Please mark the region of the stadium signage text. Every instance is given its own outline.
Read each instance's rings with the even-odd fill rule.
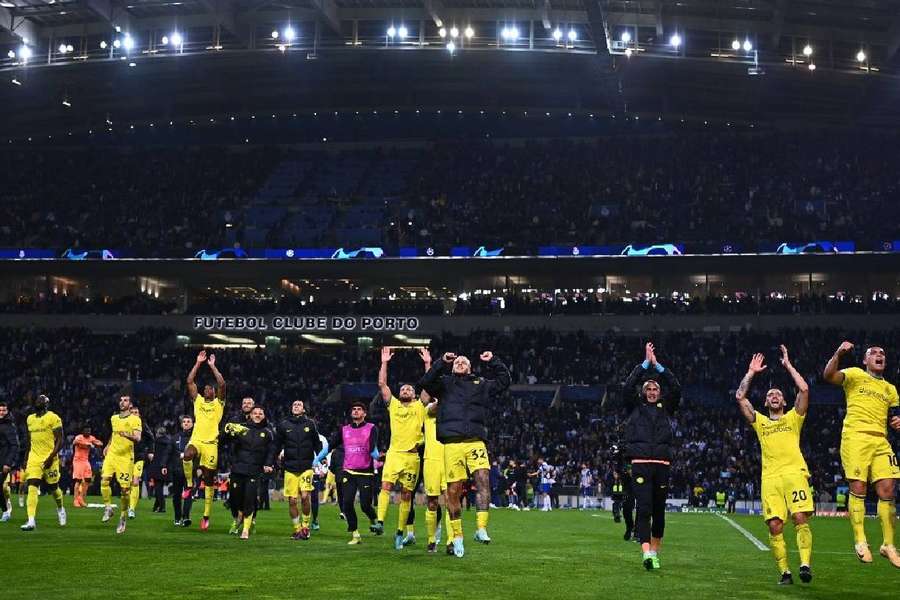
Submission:
[[[193,320],[193,328],[197,331],[228,331],[243,332],[266,331],[414,331],[419,327],[419,319],[415,317],[392,316],[226,316],[195,316]]]

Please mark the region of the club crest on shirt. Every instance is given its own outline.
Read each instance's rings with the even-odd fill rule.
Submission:
[[[310,428],[309,427],[305,427],[303,431],[308,433],[310,430]]]
[[[645,480],[644,479],[643,477],[637,477],[635,481],[639,484],[643,484]]]

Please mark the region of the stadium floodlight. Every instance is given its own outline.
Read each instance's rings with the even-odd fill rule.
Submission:
[[[451,41],[447,43],[446,47],[448,51],[449,51],[451,55],[455,52],[456,48],[456,46],[455,42],[451,40]]]
[[[633,52],[632,48],[626,48],[625,53],[626,57],[630,57],[629,58],[632,56]]]
[[[279,32],[277,30],[273,30],[271,33],[271,37],[273,40],[277,40],[279,36]]]
[[[451,38],[458,38],[459,34],[459,30],[456,26],[452,26],[450,30],[450,34]]]
[[[392,38],[396,36],[397,32],[396,28],[392,25],[387,29],[387,33],[386,31],[388,37]]]
[[[736,51],[738,51],[741,47],[741,43],[738,39],[734,39],[731,44],[731,48]]]
[[[296,36],[295,30],[291,26],[287,26],[283,32],[283,36],[286,41],[290,42],[294,40]]]
[[[131,50],[134,46],[134,41],[132,37],[128,34],[126,32],[126,34],[122,43],[126,51],[127,51]]]
[[[441,38],[445,38],[447,35],[447,30],[443,27],[441,27],[438,32],[438,33]]]
[[[627,44],[631,42],[632,38],[632,37],[629,31],[625,31],[621,34],[620,38],[621,42]]]
[[[102,49],[105,50],[108,46],[107,42],[104,40],[105,41],[101,41],[99,46],[101,50]]]
[[[66,52],[66,45],[61,43],[58,49],[58,50],[60,54],[65,54]]]
[[[742,47],[745,52],[749,52],[752,50],[753,46],[749,39],[745,39],[743,43]]]
[[[474,30],[471,26],[467,26],[464,32],[466,39],[470,39],[475,36],[473,35],[475,34]]]
[[[113,44],[114,48],[119,49],[121,46],[121,40],[117,39],[113,41]]]
[[[14,76],[11,80],[11,83],[18,86],[20,86],[23,84],[15,77]]]
[[[163,45],[168,45],[169,43],[169,37],[164,35],[161,39],[162,46]]]
[[[813,53],[813,48],[808,43],[803,49],[803,54],[808,57],[812,55]]]
[[[405,39],[408,35],[408,28],[402,25],[398,28],[397,33],[400,39]]]
[[[13,50],[9,50],[11,51],[8,51],[7,55],[9,59],[15,59],[16,55],[16,54]]]
[[[574,29],[570,29],[568,32],[568,41],[573,42],[577,41],[577,33]]]
[[[680,47],[683,41],[681,36],[677,32],[670,37],[669,41],[670,45],[676,49]]]
[[[861,49],[856,55],[856,59],[859,63],[863,63],[865,62],[867,57],[866,56],[865,52]]]
[[[519,36],[519,29],[515,26],[510,26],[508,27],[504,27],[501,33],[504,40],[511,41],[516,41]]]
[[[808,66],[808,68],[811,72],[812,71],[816,70],[816,66],[814,63],[810,63]]]
[[[553,33],[553,37],[557,43],[561,40],[563,34],[561,30],[557,27],[554,31]]]
[[[27,45],[22,45],[18,51],[18,57],[22,60],[28,60],[32,55],[32,51]]]
[[[170,39],[171,44],[176,47],[181,46],[183,42],[183,38],[181,34],[177,31],[176,31],[171,34]]]

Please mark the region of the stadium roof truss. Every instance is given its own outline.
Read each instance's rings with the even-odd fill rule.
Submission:
[[[67,63],[118,58],[225,51],[303,51],[314,56],[318,49],[383,48],[389,50],[445,50],[489,50],[595,53],[600,56],[617,55],[727,60],[748,63],[814,63],[822,67],[870,72],[894,70],[900,45],[900,0],[0,0],[0,68]],[[178,32],[184,43],[175,46],[171,33]],[[131,38],[128,50],[123,46],[125,35]],[[26,58],[18,51],[27,44]]]

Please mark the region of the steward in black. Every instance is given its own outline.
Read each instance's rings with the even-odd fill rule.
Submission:
[[[508,368],[497,358],[492,355],[486,366],[493,373],[493,379],[473,375],[469,370],[459,373],[455,362],[457,358],[455,354],[448,353],[443,356],[441,360],[435,361],[431,369],[423,376],[418,385],[438,400],[437,425],[436,431],[437,439],[443,443],[451,443],[471,441],[486,441],[488,436],[486,427],[487,413],[491,398],[499,395],[509,387],[511,380]]]
[[[17,464],[20,450],[17,429],[5,403],[0,403],[0,410],[3,414],[0,417],[0,512],[6,513],[7,509],[7,499],[5,496],[4,488],[6,478],[11,475]],[[3,515],[8,518],[8,515]]]

